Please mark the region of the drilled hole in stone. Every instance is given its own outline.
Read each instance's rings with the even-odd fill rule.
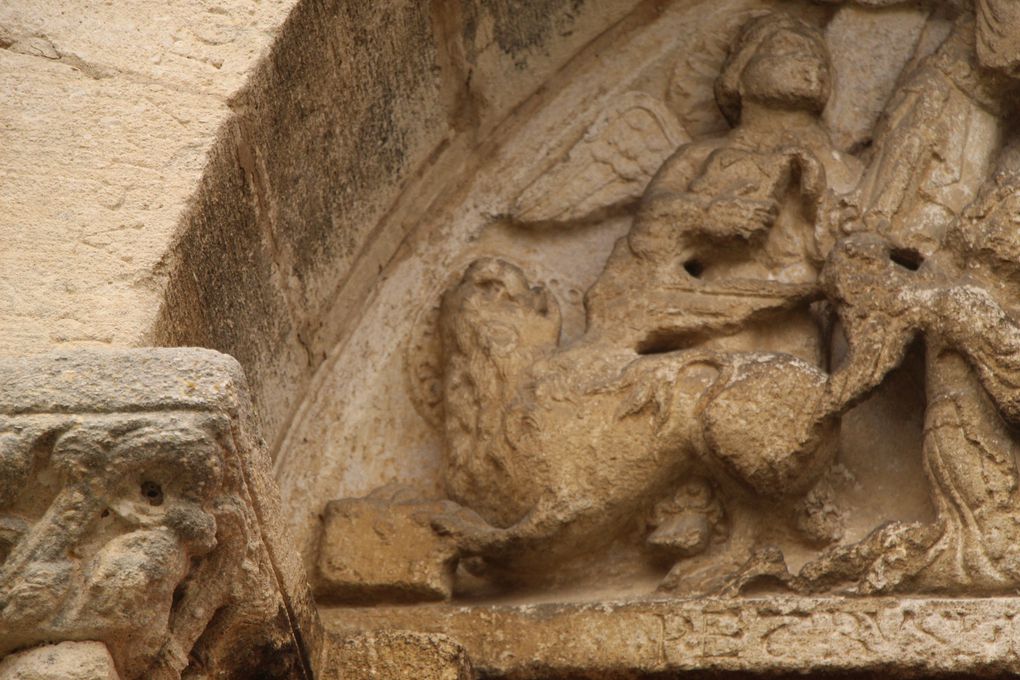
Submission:
[[[163,504],[164,497],[162,487],[157,483],[149,481],[144,481],[141,486],[141,494],[151,506],[159,506]]]
[[[638,343],[636,350],[638,354],[645,355],[662,354],[691,348],[704,340],[699,334],[664,331],[657,331],[649,334]]]
[[[704,272],[705,267],[703,263],[695,259],[691,259],[684,263],[683,267],[689,275],[695,278],[700,278]]]
[[[920,267],[924,260],[923,255],[915,249],[907,248],[897,248],[890,251],[890,258],[894,263],[911,271],[917,271]]]

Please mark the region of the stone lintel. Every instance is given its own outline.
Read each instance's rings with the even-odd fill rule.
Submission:
[[[318,680],[474,680],[475,676],[468,658],[463,648],[445,635],[400,631],[379,631],[354,635],[346,638],[334,637],[324,649],[325,655],[319,666]]]
[[[410,630],[445,634],[463,646],[482,677],[514,678],[569,677],[591,673],[667,673],[688,671],[762,673],[817,671],[866,673],[890,671],[912,676],[950,673],[1004,675],[1020,673],[1020,598],[963,599],[821,598],[780,596],[757,599],[685,599],[565,604],[335,608],[321,610],[326,630],[337,639],[370,630]]]

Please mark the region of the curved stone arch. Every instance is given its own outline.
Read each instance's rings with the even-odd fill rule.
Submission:
[[[627,58],[665,78],[678,44],[669,34],[669,24],[686,16],[691,28],[725,14],[742,15],[761,4],[742,0],[720,5],[695,22],[693,10],[703,3],[547,2],[508,21],[510,14],[498,4],[394,3],[388,20],[344,3],[306,2],[293,8],[268,57],[254,70],[244,90],[230,99],[234,115],[222,127],[197,192],[162,266],[168,285],[150,336],[155,345],[201,345],[233,354],[245,368],[273,455],[280,451],[293,420],[331,360],[359,323],[368,302],[418,244],[437,235],[413,236],[435,228],[437,214],[447,215],[464,197],[462,184],[561,90],[576,81],[571,94],[596,116],[598,103],[588,95],[595,78],[615,77],[614,93],[633,86],[638,77],[622,68],[596,73],[599,57],[614,42],[634,40],[654,24],[659,27],[644,42],[645,53]],[[289,502],[304,522],[322,503],[294,497]],[[536,152],[555,158],[574,132],[569,131]],[[287,461],[277,461],[285,498],[302,484],[287,481]],[[516,185],[543,168],[532,164],[519,170]],[[715,47],[717,61],[722,59],[725,40]],[[619,223],[602,237],[602,243],[620,228]]]

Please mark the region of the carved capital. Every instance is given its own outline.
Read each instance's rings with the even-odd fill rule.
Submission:
[[[269,671],[268,677],[306,677],[308,652],[300,632],[314,626],[298,566],[287,563],[274,525],[276,497],[268,480],[268,461],[255,430],[241,369],[232,358],[210,351],[191,349],[153,349],[110,352],[88,351],[0,361],[0,561],[0,656],[48,643],[79,640],[105,642],[123,679],[178,679],[188,666],[216,667],[220,677],[243,677],[256,667]]]

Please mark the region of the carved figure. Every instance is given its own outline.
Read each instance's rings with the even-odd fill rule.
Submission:
[[[834,258],[831,267],[844,270],[855,283],[841,290],[842,302],[864,316],[879,315],[902,330],[908,328],[925,336],[927,409],[925,422],[924,461],[937,518],[931,524],[892,523],[879,528],[859,544],[836,548],[805,566],[793,584],[809,591],[839,587],[860,593],[892,592],[1011,593],[1020,581],[1020,475],[1017,468],[1018,441],[1011,427],[1018,423],[1017,371],[1020,367],[1020,327],[1015,316],[1016,276],[1020,262],[1020,241],[1016,217],[1020,208],[1020,181],[1015,167],[1006,167],[986,185],[979,200],[954,225],[943,248],[914,271],[890,262],[891,245],[872,235],[856,235],[843,251],[856,253],[851,259]],[[876,324],[869,332],[881,332]]]
[[[663,102],[643,92],[629,92],[611,102],[568,151],[524,190],[514,203],[510,213],[515,221],[536,225],[551,223],[558,224],[595,219],[613,210],[631,206],[639,199],[652,176],[678,146],[690,141],[690,137]]]
[[[166,642],[165,624],[174,590],[189,572],[189,559],[203,556],[217,545],[217,518],[205,507],[220,485],[221,467],[215,433],[202,423],[171,425],[140,418],[109,425],[62,427],[54,432],[7,433],[3,458],[6,465],[23,473],[6,478],[2,504],[11,512],[2,518],[12,546],[0,572],[4,651],[50,640],[52,635],[117,632],[122,638],[115,655],[122,659],[130,676],[136,672],[135,664],[148,661]],[[53,475],[67,480],[61,488],[53,488],[31,461],[45,436],[56,437],[48,452]],[[21,517],[33,514],[31,505],[41,506],[38,518],[29,526]],[[78,551],[91,552],[87,561],[73,558]],[[143,611],[151,620],[138,620]],[[85,550],[87,544],[96,544],[95,550]]]
[[[478,260],[443,298],[440,320],[445,369],[443,388],[448,492],[458,504],[436,522],[438,529],[455,535],[463,553],[479,555],[518,571],[599,547],[631,528],[635,517],[654,515],[651,545],[683,558],[705,550],[720,510],[710,499],[675,503],[673,519],[662,515],[672,490],[703,478],[725,486],[729,512],[750,496],[759,510],[745,514],[756,530],[741,535],[729,560],[742,561],[754,534],[797,533],[805,540],[830,541],[838,534],[803,536],[803,528],[825,524],[792,520],[796,501],[814,486],[833,458],[838,415],[876,384],[901,354],[862,352],[852,341],[848,360],[838,375],[827,375],[824,327],[808,308],[823,295],[817,274],[831,238],[828,217],[834,206],[828,177],[845,187],[855,180],[853,163],[833,150],[817,117],[829,92],[826,51],[816,30],[781,14],[748,23],[736,44],[716,90],[721,106],[738,126],[729,136],[683,147],[667,161],[645,193],[633,229],[617,245],[602,275],[587,295],[588,331],[579,343],[559,348],[559,311],[555,299],[541,287],[532,287],[518,268],[495,259]],[[760,511],[772,501],[774,512]]]
[[[749,22],[735,43],[716,86],[717,101],[735,127],[731,134],[682,146],[658,171],[642,198],[633,229],[616,246],[601,277],[586,297],[590,336],[643,349],[646,345],[682,347],[690,344],[690,336],[733,336],[725,345],[741,349],[786,351],[819,366],[823,351],[818,325],[803,303],[819,296],[817,273],[832,241],[829,213],[835,208],[833,194],[853,188],[861,170],[852,158],[835,151],[818,117],[827,100],[831,86],[826,49],[817,30],[785,15],[775,14]],[[770,340],[748,329],[763,317],[787,316],[778,326],[788,329],[786,337]]]
[[[974,33],[973,44],[976,49],[976,56],[982,66],[989,69],[994,69],[1005,75],[1015,76],[1020,59],[1020,45],[1016,33],[1017,22],[1020,18],[1020,8],[1011,0],[951,0],[947,2],[931,0],[929,4],[936,6],[942,5],[974,15],[976,20],[962,30]],[[862,6],[878,8],[904,4],[911,0],[850,0],[854,3]],[[822,2],[841,3],[847,0],[817,0]]]
[[[861,232],[838,246],[826,269],[842,318],[854,319],[846,334],[860,342],[891,347],[923,334],[925,349],[926,412],[923,457],[936,518],[933,523],[889,523],[859,543],[833,548],[787,580],[793,587],[813,591],[839,588],[855,592],[1005,592],[1014,589],[1020,576],[1015,548],[1018,526],[1016,441],[1008,423],[1015,423],[1011,377],[1017,348],[1008,294],[1016,266],[1017,159],[1014,146],[999,155],[999,168],[992,180],[984,180],[1008,132],[1007,112],[1016,98],[1016,86],[1002,74],[1009,59],[1000,52],[990,63],[989,39],[1001,48],[1001,36],[988,38],[1008,17],[991,2],[961,9],[948,38],[907,77],[876,135],[875,150],[860,189],[846,201],[857,208],[845,230]],[[786,570],[760,563],[753,568],[773,578]]]
[[[867,171],[855,196],[847,200],[858,207],[863,228],[889,239],[897,248],[912,249],[927,257],[939,248],[948,229],[974,199],[991,170],[995,154],[1005,141],[1005,118],[1016,102],[1016,87],[1008,77],[983,65],[976,51],[975,23],[982,24],[971,12],[963,11],[954,19],[952,31],[931,56],[922,60],[905,78],[877,128]]]
[[[728,134],[685,144],[663,161],[636,203],[631,231],[617,242],[600,277],[585,295],[586,331],[580,339],[561,346],[558,302],[517,267],[496,259],[477,260],[443,298],[439,315],[443,379],[439,405],[447,447],[446,484],[452,501],[433,526],[454,538],[462,556],[475,556],[512,577],[539,571],[638,533],[649,555],[676,564],[661,586],[668,590],[737,592],[765,578],[800,590],[1005,592],[1020,578],[1016,539],[1019,479],[1015,457],[1015,347],[1020,338],[1008,295],[1015,275],[1016,154],[1001,156],[994,182],[986,179],[1009,132],[1009,111],[1016,99],[1001,6],[991,0],[944,9],[952,28],[930,56],[914,59],[861,161],[836,150],[820,117],[832,88],[828,53],[817,29],[780,13],[754,19],[741,28],[715,86],[716,101],[733,128]],[[923,456],[936,515],[934,523],[887,523],[861,542],[837,545],[843,527],[829,489],[841,416],[878,386],[920,336],[925,346],[926,413]],[[517,199],[514,216],[540,224],[584,221],[630,205],[651,160],[673,134],[670,114],[641,94],[642,107],[623,103]],[[632,134],[628,152],[595,153],[606,145],[600,131],[622,128],[653,116],[647,156]],[[792,575],[778,543],[824,549]],[[556,186],[589,170],[607,181],[556,200]],[[605,158],[645,158],[628,172]]]

